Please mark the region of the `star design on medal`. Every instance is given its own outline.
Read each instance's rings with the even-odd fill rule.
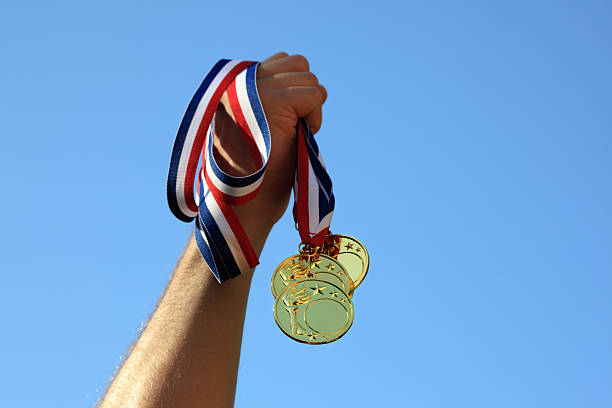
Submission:
[[[330,296],[333,297],[338,297],[339,292],[334,290],[333,289],[330,293]]]
[[[314,333],[311,333],[309,336],[309,340],[316,340],[316,336],[318,336]]]
[[[347,250],[351,249],[355,249],[353,247],[353,243],[348,243],[345,247]]]
[[[323,291],[327,287],[322,287],[317,284],[315,287],[310,287],[310,289],[314,291],[313,296],[317,294],[324,294]]]
[[[331,271],[335,269],[335,266],[330,263],[328,263],[327,268],[328,271]]]
[[[318,259],[316,260],[311,261],[310,266],[311,269],[314,269],[319,267],[319,264],[323,261],[319,259]]]

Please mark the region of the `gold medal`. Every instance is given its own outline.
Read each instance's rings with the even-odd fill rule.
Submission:
[[[294,283],[286,288],[277,297],[274,306],[274,312],[275,320],[281,330],[288,336],[297,341],[310,344],[325,344],[336,340],[346,333],[352,324],[354,316],[353,304],[349,296],[340,288],[329,282],[318,279],[306,279]]]
[[[354,290],[363,280],[369,268],[369,255],[363,244],[353,237],[342,235],[334,235],[330,233],[320,247],[300,246],[300,253],[285,259],[276,269],[272,278],[271,287],[275,300],[273,311],[276,323],[286,335],[299,342],[310,344],[322,344],[334,341],[346,333],[352,324],[354,316],[353,304],[351,299]]]
[[[359,241],[352,237],[344,235],[330,235],[323,246],[322,252],[336,259],[344,268],[348,273],[353,283],[353,290],[359,286],[367,274],[369,267],[369,255],[364,245]],[[350,294],[352,295],[352,290]]]
[[[320,254],[314,254],[310,255],[302,253],[291,256],[281,263],[276,269],[273,275],[271,285],[273,296],[276,297],[288,286],[298,281],[306,279],[318,279],[332,284],[341,289],[346,293],[352,293],[352,289],[353,283],[348,273],[338,261],[326,255]]]

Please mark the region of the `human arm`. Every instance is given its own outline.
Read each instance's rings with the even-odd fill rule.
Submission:
[[[105,408],[130,406],[143,407],[231,407],[233,404],[245,312],[253,270],[219,285],[206,265],[192,236],[158,305],[146,328],[109,388],[101,406]],[[234,208],[257,254],[261,252],[268,233],[287,208],[295,167],[296,147],[295,126],[299,117],[306,117],[315,132],[321,125],[321,106],[326,97],[326,91],[309,71],[308,62],[302,57],[279,53],[263,62],[258,69],[257,80],[258,91],[267,117],[272,139],[271,153],[262,187],[256,199]],[[217,111],[215,149],[215,156],[222,169],[234,175],[244,175],[254,170],[238,129],[231,117],[221,105]]]

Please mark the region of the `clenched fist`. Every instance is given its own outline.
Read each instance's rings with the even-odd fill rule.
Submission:
[[[261,63],[257,72],[257,87],[271,133],[271,151],[264,180],[259,194],[250,202],[234,208],[248,232],[269,228],[282,216],[287,207],[294,178],[297,152],[296,127],[299,118],[305,118],[314,134],[319,130],[322,120],[322,106],[327,96],[325,88],[319,84],[318,79],[309,69],[309,64],[306,58],[300,55],[292,55],[282,52],[272,56]],[[215,123],[215,159],[224,171],[235,176],[247,175],[257,170],[240,130],[230,113],[228,97],[224,95],[218,108]]]

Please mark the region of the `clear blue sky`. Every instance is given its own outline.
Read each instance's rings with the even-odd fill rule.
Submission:
[[[275,266],[296,249],[298,237],[288,216],[276,226],[261,257],[249,300],[236,403],[236,407],[276,407],[314,397],[319,403],[357,407],[612,407],[612,6],[607,1],[421,2],[96,2],[0,2],[0,178],[3,191],[0,206],[1,336],[0,407],[80,407],[93,405],[139,327],[152,310],[192,227],[173,218],[165,202],[165,180],[171,145],[186,104],[205,73],[218,58],[263,59],[277,51],[305,54],[329,93],[319,143],[334,181],[337,203],[332,230],[361,238],[373,258],[370,273],[355,295],[355,325],[343,339],[327,346],[313,347],[292,342],[279,331],[273,320],[269,280]]]

